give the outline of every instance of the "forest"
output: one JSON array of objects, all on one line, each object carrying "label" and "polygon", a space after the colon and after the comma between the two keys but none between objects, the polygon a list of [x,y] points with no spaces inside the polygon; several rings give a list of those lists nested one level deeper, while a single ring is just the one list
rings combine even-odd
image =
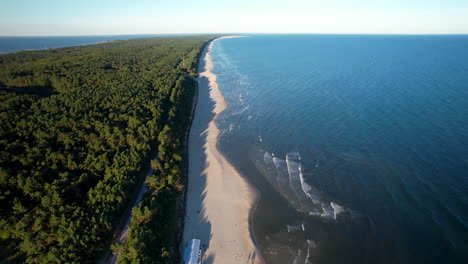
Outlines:
[{"label": "forest", "polygon": [[[196,83],[193,77],[197,74],[198,59],[204,46],[215,36],[148,38],[109,42],[92,45],[35,51],[26,51],[0,55],[0,263],[94,263],[109,243],[119,217],[128,205],[132,190],[151,164],[154,173],[147,180],[150,189],[139,206],[133,209],[129,237],[124,245],[113,245],[122,250],[120,263],[174,263],[176,259],[176,199],[183,190],[185,155],[184,141],[189,124],[193,97],[196,92]],[[157,152],[159,159],[150,161]]]}]

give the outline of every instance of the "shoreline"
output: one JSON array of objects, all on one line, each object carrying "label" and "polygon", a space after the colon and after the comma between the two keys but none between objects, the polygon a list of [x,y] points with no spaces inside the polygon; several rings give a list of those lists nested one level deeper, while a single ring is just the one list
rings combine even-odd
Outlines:
[{"label": "shoreline", "polygon": [[196,109],[190,130],[188,147],[189,161],[188,188],[187,186],[185,220],[182,249],[193,238],[199,238],[204,246],[203,263],[262,263],[258,249],[255,246],[250,228],[252,210],[254,210],[257,194],[250,185],[221,153],[218,146],[220,131],[215,122],[220,113],[224,111],[228,105],[218,86],[217,77],[212,71],[213,65],[210,52],[213,45],[218,39],[238,37],[236,36],[228,36],[212,40],[203,51],[199,65],[198,91]]}]

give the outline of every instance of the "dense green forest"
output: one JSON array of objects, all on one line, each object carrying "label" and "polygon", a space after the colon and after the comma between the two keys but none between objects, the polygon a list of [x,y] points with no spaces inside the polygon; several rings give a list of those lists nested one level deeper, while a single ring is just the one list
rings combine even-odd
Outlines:
[{"label": "dense green forest", "polygon": [[120,41],[85,46],[36,51],[29,51],[0,55],[0,261],[35,263],[92,263],[102,252],[110,240],[117,221],[123,210],[127,207],[131,192],[150,164],[151,156],[158,152],[159,160],[151,162],[154,172],[148,181],[151,192],[146,194],[141,204],[133,210],[133,217],[129,238],[122,248],[121,263],[166,263],[174,260],[175,219],[175,203],[177,195],[183,188],[181,177],[184,170],[184,139],[189,120],[196,84],[191,75],[195,75],[199,56],[203,47],[214,36],[194,36],[188,37],[154,38]]},{"label": "dense green forest", "polygon": [[158,148],[159,158],[158,162],[152,162],[153,174],[147,180],[150,189],[155,191],[146,193],[140,205],[132,210],[132,222],[127,240],[123,246],[120,258],[120,263],[160,263],[171,262],[178,245],[174,241],[175,237],[169,234],[178,228],[176,219],[176,199],[179,193],[183,188],[179,182],[185,166],[182,153],[184,153],[184,141],[189,125],[193,99],[196,85],[192,79],[182,78],[177,81],[170,98],[171,107],[167,124],[157,138],[160,143]]}]

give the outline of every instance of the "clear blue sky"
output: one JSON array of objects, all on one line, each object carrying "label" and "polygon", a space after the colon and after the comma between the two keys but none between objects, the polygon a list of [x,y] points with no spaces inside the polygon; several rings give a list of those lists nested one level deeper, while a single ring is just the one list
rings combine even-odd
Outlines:
[{"label": "clear blue sky", "polygon": [[468,0],[281,0],[144,0],[0,0],[0,36],[49,35],[105,35],[128,34],[185,33],[209,33],[213,32],[232,33],[251,33],[256,32],[273,33],[353,33],[428,34],[468,34]]}]

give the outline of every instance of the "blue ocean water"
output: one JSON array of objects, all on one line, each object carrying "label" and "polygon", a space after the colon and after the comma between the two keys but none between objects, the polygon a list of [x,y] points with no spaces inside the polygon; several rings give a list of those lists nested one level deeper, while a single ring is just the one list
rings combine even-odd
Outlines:
[{"label": "blue ocean water", "polygon": [[109,35],[110,36],[64,36],[30,37],[0,37],[0,53],[9,53],[24,50],[57,48],[71,46],[77,46],[97,43],[105,41],[118,40],[122,40],[140,38],[150,37],[167,36],[174,36],[172,35],[117,35],[113,36]]},{"label": "blue ocean water", "polygon": [[230,105],[217,122],[223,132],[220,141],[220,148],[242,174],[259,191],[260,199],[252,217],[253,237],[268,263],[468,263],[468,36],[318,35],[255,35],[250,37],[223,39],[214,43],[212,55],[219,86]]}]

